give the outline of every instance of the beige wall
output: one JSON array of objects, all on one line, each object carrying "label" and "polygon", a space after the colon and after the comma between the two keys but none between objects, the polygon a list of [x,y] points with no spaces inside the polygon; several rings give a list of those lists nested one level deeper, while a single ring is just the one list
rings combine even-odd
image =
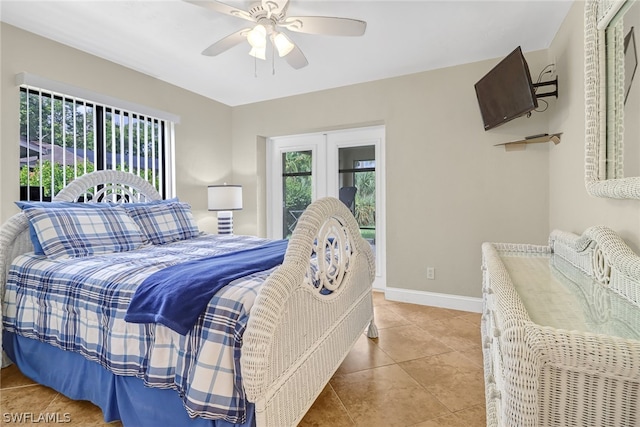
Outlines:
[{"label": "beige wall", "polygon": [[227,180],[232,175],[231,166],[230,128],[231,108],[225,105],[184,90],[146,75],[21,30],[2,22],[1,29],[0,107],[2,112],[0,135],[0,220],[4,221],[18,210],[12,202],[19,198],[18,172],[19,168],[19,90],[15,83],[15,74],[25,72],[175,114],[181,117],[181,122],[176,127],[176,172],[177,194],[182,200],[191,203],[201,228],[215,231],[216,217],[206,210],[206,185]]},{"label": "beige wall", "polygon": [[560,96],[556,105],[556,110],[549,118],[551,131],[563,131],[562,143],[550,151],[549,164],[549,228],[581,233],[587,228],[594,225],[605,225],[615,230],[638,252],[640,248],[640,200],[620,200],[597,198],[587,195],[584,182],[584,140],[585,136],[584,85],[584,2],[578,0],[573,6],[551,45],[548,56],[557,60],[560,79]]},{"label": "beige wall", "polygon": [[[262,172],[257,176],[264,158],[264,137],[259,140],[255,136],[267,137],[381,123],[386,126],[387,260],[387,285],[391,287],[475,297],[481,296],[480,246],[483,241],[527,242],[545,244],[548,236],[548,152],[556,148],[545,144],[529,146],[526,151],[510,152],[492,145],[547,131],[547,117],[553,114],[553,104],[548,112],[517,119],[501,127],[484,132],[473,85],[497,63],[497,59],[487,61],[238,107],[233,110],[233,156],[235,181],[243,184],[247,190],[244,210],[235,216],[235,229],[241,232],[264,234],[266,205]],[[534,79],[547,62],[547,51],[526,54]],[[436,280],[426,280],[426,266],[436,267]]]},{"label": "beige wall", "polygon": [[[2,120],[0,124],[0,221],[17,211],[12,202],[18,197],[18,94],[14,74],[25,71],[180,115],[182,121],[176,128],[177,196],[193,204],[200,226],[207,230],[215,231],[215,217],[206,211],[205,184],[228,180],[245,185],[245,209],[235,214],[237,233],[266,234],[265,137],[378,124],[386,125],[387,249],[387,285],[396,288],[480,297],[480,244],[484,241],[522,242],[545,244],[550,230],[556,228],[577,232],[597,223],[613,227],[636,248],[640,245],[639,202],[599,199],[587,195],[584,184],[583,2],[576,2],[549,50],[525,53],[534,79],[546,64],[556,59],[560,83],[560,98],[552,101],[548,111],[514,121],[490,131],[483,131],[473,86],[499,59],[232,108],[130,70],[3,24],[0,33],[2,56],[0,87]],[[495,144],[542,132],[563,132],[562,141],[557,147],[550,143],[529,146],[526,151],[508,152]],[[436,267],[436,280],[426,280],[426,266]]]}]

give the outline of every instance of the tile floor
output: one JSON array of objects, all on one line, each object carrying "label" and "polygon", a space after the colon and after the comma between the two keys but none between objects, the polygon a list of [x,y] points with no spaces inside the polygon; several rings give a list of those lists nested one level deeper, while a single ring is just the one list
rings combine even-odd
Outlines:
[{"label": "tile floor", "polygon": [[[485,426],[484,391],[480,330],[480,314],[387,301],[381,293],[374,293],[376,323],[379,329],[379,338],[373,341],[362,336],[300,424],[301,427],[322,426],[339,427],[344,426],[389,427],[393,426],[438,427],[468,427]],[[70,426],[122,426],[120,422],[104,423],[100,409],[85,401],[73,401],[48,388],[35,384],[19,372],[14,365],[1,370],[0,383],[0,415],[10,412],[50,413],[71,414]],[[39,422],[37,426],[52,425]]]}]

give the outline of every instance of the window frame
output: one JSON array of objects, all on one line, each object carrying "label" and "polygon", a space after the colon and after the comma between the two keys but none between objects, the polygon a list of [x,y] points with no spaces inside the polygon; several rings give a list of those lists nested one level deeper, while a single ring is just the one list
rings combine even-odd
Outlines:
[{"label": "window frame", "polygon": [[[24,117],[20,112],[20,150],[23,138],[26,151],[26,162],[20,155],[20,175],[24,165],[31,170],[30,152],[33,140],[38,150],[36,164],[41,167],[48,160],[52,162],[65,165],[63,170],[62,185],[67,185],[71,180],[88,172],[87,163],[91,162],[94,170],[111,170],[138,169],[137,175],[145,177],[151,175],[149,182],[156,188],[163,198],[175,197],[175,124],[179,122],[179,116],[124,101],[32,75],[21,73],[16,76],[20,94],[20,110],[29,100],[26,95],[40,97],[36,102],[42,109],[42,96],[50,99],[52,124],[49,124],[52,135],[57,122],[63,124],[61,144],[56,144],[56,137],[50,137],[51,151],[55,151],[54,144],[64,149],[61,162],[57,162],[54,153],[47,160],[42,151],[43,139],[42,116],[34,117],[39,127],[33,136],[29,129],[29,113]],[[78,143],[77,121],[76,114],[80,108],[92,108],[92,117],[91,126],[95,137],[90,140],[93,144],[93,160],[88,152],[87,143],[87,118],[83,119],[84,128],[82,138]],[[118,141],[120,152],[116,154],[116,148],[112,147],[111,152],[107,152],[107,114],[113,118],[110,127],[112,143]],[[72,105],[73,135],[71,144],[68,145],[66,134],[71,130],[66,118],[67,104]],[[20,198],[26,200],[34,200],[28,177],[27,188]],[[61,119],[54,120],[54,104],[61,101]],[[143,155],[145,145],[154,149],[157,144],[158,153],[151,156]],[[51,198],[61,189],[56,189],[56,179],[52,169]],[[82,153],[84,168],[78,161],[77,152],[79,144],[84,146]],[[137,142],[125,141],[125,136],[132,140],[134,133],[131,129],[131,123],[135,123]],[[37,189],[38,196],[35,200],[47,200],[42,189]],[[66,162],[67,150],[74,158],[72,162]],[[73,176],[67,176],[67,166],[73,167]],[[106,159],[106,155],[113,156],[111,165]],[[42,188],[43,179],[41,174],[38,180]],[[151,129],[149,140],[146,133],[147,129]],[[140,134],[143,130],[145,135],[141,142]],[[125,147],[129,149],[129,154],[122,151]],[[130,125],[129,129],[125,131],[126,124]],[[144,162],[144,168],[138,168]],[[19,181],[21,186],[22,176]],[[36,87],[33,83],[39,83]]]}]

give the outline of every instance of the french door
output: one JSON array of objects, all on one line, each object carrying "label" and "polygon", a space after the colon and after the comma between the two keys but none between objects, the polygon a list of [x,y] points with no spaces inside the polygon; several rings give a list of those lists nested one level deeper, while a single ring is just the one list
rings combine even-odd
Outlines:
[{"label": "french door", "polygon": [[270,138],[267,141],[267,231],[268,237],[278,239],[290,237],[300,216],[311,202],[325,196],[339,197],[352,212],[359,225],[361,234],[372,246],[376,259],[376,280],[373,287],[383,289],[385,285],[384,164],[384,126]]}]

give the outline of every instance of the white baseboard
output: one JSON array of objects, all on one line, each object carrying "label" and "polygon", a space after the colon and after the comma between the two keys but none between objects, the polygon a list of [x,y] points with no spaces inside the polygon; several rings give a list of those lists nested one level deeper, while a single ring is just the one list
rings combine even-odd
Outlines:
[{"label": "white baseboard", "polygon": [[387,287],[383,291],[387,300],[445,308],[478,313],[482,313],[482,299],[449,294],[436,293],[430,292]]}]

